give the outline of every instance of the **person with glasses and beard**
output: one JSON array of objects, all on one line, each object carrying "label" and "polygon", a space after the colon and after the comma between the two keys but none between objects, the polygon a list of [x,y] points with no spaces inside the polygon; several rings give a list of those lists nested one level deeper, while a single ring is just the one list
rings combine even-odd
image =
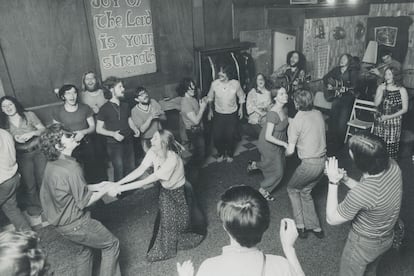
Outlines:
[{"label": "person with glasses and beard", "polygon": [[289,118],[293,118],[297,112],[294,104],[293,97],[294,92],[300,89],[303,89],[304,87],[306,76],[305,68],[306,66],[306,61],[305,57],[301,52],[297,51],[291,51],[287,54],[286,63],[277,69],[271,76],[273,82],[282,86],[286,88],[289,96],[289,100],[286,106],[288,110],[288,114]]}]

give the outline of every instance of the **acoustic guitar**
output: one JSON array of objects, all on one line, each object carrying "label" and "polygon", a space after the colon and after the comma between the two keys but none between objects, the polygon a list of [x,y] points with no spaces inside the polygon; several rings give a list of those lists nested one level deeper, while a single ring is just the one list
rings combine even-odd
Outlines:
[{"label": "acoustic guitar", "polygon": [[325,99],[329,102],[332,102],[334,99],[342,97],[345,93],[350,93],[354,94],[354,89],[355,88],[346,86],[342,80],[338,80],[332,78],[328,79],[328,84],[330,84],[330,87],[328,86],[325,87],[324,94]]}]

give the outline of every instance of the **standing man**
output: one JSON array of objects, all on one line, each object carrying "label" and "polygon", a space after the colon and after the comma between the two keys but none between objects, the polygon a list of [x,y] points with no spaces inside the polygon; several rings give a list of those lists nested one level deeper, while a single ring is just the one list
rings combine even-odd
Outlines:
[{"label": "standing man", "polygon": [[31,230],[31,227],[19,208],[17,207],[16,192],[20,184],[20,174],[17,172],[18,166],[16,162],[16,152],[13,138],[5,129],[0,129],[0,205],[4,213],[9,219],[16,229],[17,231],[26,230]]},{"label": "standing man", "polygon": [[100,108],[97,118],[96,132],[106,137],[107,151],[109,159],[113,166],[114,170],[114,181],[117,181],[132,171],[135,167],[135,161],[133,145],[132,132],[129,126],[128,121],[130,117],[130,109],[127,103],[121,102],[121,100],[124,96],[124,88],[121,80],[115,77],[108,77],[103,84],[104,88],[110,91],[112,98]]},{"label": "standing man", "polygon": [[300,165],[296,169],[287,185],[288,194],[292,205],[293,215],[298,231],[300,238],[306,238],[309,231],[313,232],[317,238],[323,238],[324,234],[321,228],[319,219],[315,209],[314,201],[311,194],[312,190],[320,180],[324,170],[326,155],[325,122],[320,111],[313,109],[313,97],[310,91],[304,90],[295,91],[294,98],[294,104],[298,111],[288,127],[288,146],[286,150],[286,155],[293,154],[296,147],[298,156],[301,161]]},{"label": "standing man", "polygon": [[80,98],[81,102],[90,106],[96,115],[98,113],[100,108],[107,102],[103,89],[101,87],[101,83],[94,72],[88,70],[82,77],[82,90],[80,94]]},{"label": "standing man", "polygon": [[134,93],[134,99],[137,103],[131,111],[131,116],[129,120],[129,125],[134,131],[137,137],[140,134],[142,149],[146,152],[151,146],[150,140],[151,140],[155,132],[162,128],[161,125],[160,120],[165,120],[166,118],[165,114],[160,105],[156,100],[150,98],[147,90],[143,87],[138,87]]},{"label": "standing man", "polygon": [[100,275],[109,276],[120,275],[120,271],[118,259],[119,255],[119,240],[98,221],[91,218],[89,212],[85,209],[98,200],[105,194],[107,190],[103,184],[87,185],[84,179],[81,167],[71,155],[73,151],[79,144],[75,139],[75,135],[72,133],[65,132],[60,124],[52,124],[41,136],[41,149],[48,160],[40,193],[40,198],[46,219],[62,236],[71,241],[82,246],[82,249],[77,256],[77,275],[92,275],[92,269],[93,259],[92,248],[102,250],[102,258],[101,262]]},{"label": "standing man", "polygon": [[[338,169],[338,162],[335,157],[331,157],[326,163],[326,170],[329,182],[326,210],[327,222],[331,225],[338,225],[348,221],[352,221],[352,227],[342,254],[339,275],[362,276],[365,271],[375,273],[379,261],[379,257],[393,245],[394,227],[398,218],[401,204],[402,192],[402,175],[397,163],[388,156],[384,142],[378,136],[368,133],[353,135],[349,141],[349,153],[356,166],[363,174],[359,181],[349,178],[343,169]],[[338,205],[338,185],[342,182],[351,189],[343,201]]]}]

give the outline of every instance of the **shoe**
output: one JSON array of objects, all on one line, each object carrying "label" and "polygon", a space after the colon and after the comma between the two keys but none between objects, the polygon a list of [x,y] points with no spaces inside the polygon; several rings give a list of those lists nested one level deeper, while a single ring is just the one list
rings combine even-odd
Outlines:
[{"label": "shoe", "polygon": [[224,161],[224,156],[218,156],[216,159],[217,162],[220,163]]},{"label": "shoe", "polygon": [[325,237],[324,231],[323,230],[317,231],[313,230],[315,229],[309,229],[311,230],[307,230],[313,233],[317,238],[321,239]]},{"label": "shoe", "polygon": [[299,238],[304,239],[306,239],[308,236],[308,234],[304,228],[297,228],[297,230]]},{"label": "shoe", "polygon": [[259,191],[267,201],[274,201],[275,199],[269,192],[263,189],[259,189]]},{"label": "shoe", "polygon": [[233,158],[231,157],[227,157],[226,159],[227,163],[232,163],[233,162]]},{"label": "shoe", "polygon": [[259,167],[258,169],[256,161],[249,160],[248,163],[247,169],[247,173],[250,174],[257,173],[259,171]]}]

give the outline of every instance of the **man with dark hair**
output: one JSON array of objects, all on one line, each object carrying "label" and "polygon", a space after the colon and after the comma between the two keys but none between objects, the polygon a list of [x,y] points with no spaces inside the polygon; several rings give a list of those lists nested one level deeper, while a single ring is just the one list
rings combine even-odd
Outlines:
[{"label": "man with dark hair", "polygon": [[293,217],[296,223],[300,238],[307,238],[307,231],[313,232],[317,238],[324,238],[324,233],[321,228],[319,219],[315,209],[314,201],[311,194],[312,190],[320,180],[323,173],[326,157],[325,123],[322,115],[320,111],[313,109],[313,97],[310,91],[304,90],[295,91],[294,98],[294,102],[298,112],[289,124],[288,131],[288,146],[286,150],[286,155],[293,154],[296,147],[298,156],[301,161],[300,165],[296,169],[287,185],[288,194],[292,205]]},{"label": "man with dark hair", "polygon": [[286,63],[277,69],[271,76],[272,81],[279,85],[285,87],[287,91],[289,96],[289,100],[287,104],[288,114],[290,118],[294,117],[297,111],[296,111],[293,100],[293,96],[294,92],[300,89],[303,89],[304,87],[306,75],[305,71],[306,69],[306,60],[304,55],[300,52],[295,50],[288,53],[286,59]]},{"label": "man with dark hair", "polygon": [[106,137],[107,147],[107,151],[109,159],[112,163],[114,170],[114,181],[118,181],[124,176],[131,172],[135,167],[135,161],[132,134],[132,130],[130,129],[128,121],[130,117],[130,109],[127,103],[121,102],[121,100],[124,96],[124,89],[122,81],[115,77],[109,77],[103,82],[103,87],[109,91],[112,95],[111,99],[100,108],[97,118],[96,132]]},{"label": "man with dark hair", "polygon": [[150,147],[150,141],[155,132],[161,129],[161,125],[160,120],[166,120],[165,114],[158,102],[150,97],[146,88],[142,87],[138,87],[134,92],[134,99],[137,103],[131,111],[131,116],[129,120],[129,126],[133,129],[135,133],[142,133],[140,134],[142,149],[146,152]]},{"label": "man with dark hair", "polygon": [[[400,211],[402,192],[402,178],[401,171],[395,161],[389,158],[383,141],[372,133],[353,135],[349,141],[349,153],[357,168],[362,171],[362,178],[358,181],[348,177],[343,169],[338,169],[338,162],[335,157],[330,157],[326,164],[326,172],[329,179],[329,185],[326,210],[326,220],[331,225],[338,225],[352,220],[352,227],[342,254],[339,275],[362,276],[365,271],[375,273],[380,256],[392,246],[394,233],[394,228]],[[338,186],[342,182],[351,189],[343,201],[338,205]]]},{"label": "man with dark hair", "polygon": [[74,134],[64,131],[60,124],[53,124],[41,135],[40,142],[42,151],[48,160],[40,192],[40,198],[45,217],[50,224],[53,225],[57,232],[74,243],[82,246],[82,249],[77,256],[76,269],[76,275],[92,275],[92,267],[93,259],[92,248],[102,250],[102,256],[100,274],[109,276],[120,275],[119,262],[118,263],[119,251],[119,240],[99,222],[91,218],[89,212],[85,209],[94,203],[102,197],[108,191],[108,186],[101,184],[87,185],[83,176],[81,167],[71,155],[73,151],[79,144],[75,139]]},{"label": "man with dark hair", "polygon": [[369,70],[370,73],[374,75],[379,79],[382,80],[384,75],[385,70],[390,67],[397,68],[400,72],[402,68],[402,67],[401,63],[393,58],[392,53],[392,51],[388,49],[383,49],[380,53],[380,55],[382,62],[376,67]]}]

